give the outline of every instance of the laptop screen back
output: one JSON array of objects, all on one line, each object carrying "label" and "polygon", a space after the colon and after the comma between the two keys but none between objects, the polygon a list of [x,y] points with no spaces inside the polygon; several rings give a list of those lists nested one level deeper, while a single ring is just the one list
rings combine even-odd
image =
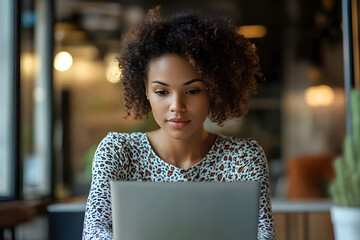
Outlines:
[{"label": "laptop screen back", "polygon": [[185,239],[190,240],[249,239],[257,239],[259,207],[259,195],[260,191],[258,182],[162,182],[133,182],[120,181],[111,183],[113,230],[115,240],[176,240]]}]

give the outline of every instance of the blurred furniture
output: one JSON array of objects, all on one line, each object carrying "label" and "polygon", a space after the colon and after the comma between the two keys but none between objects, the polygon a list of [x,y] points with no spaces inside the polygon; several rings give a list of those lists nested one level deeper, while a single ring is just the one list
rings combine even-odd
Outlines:
[{"label": "blurred furniture", "polygon": [[5,235],[5,229],[9,229],[11,233],[11,239],[15,240],[16,239],[15,232],[15,227],[19,225],[20,224],[33,220],[37,215],[37,210],[35,207],[26,205],[22,202],[7,202],[3,203],[0,203],[0,238],[1,240],[5,239],[4,233]]},{"label": "blurred furniture", "polygon": [[275,223],[275,229],[277,240],[334,240],[333,226],[332,225],[329,211],[332,204],[329,200],[303,200],[299,201],[279,200],[274,199],[272,202],[273,215]]},{"label": "blurred furniture", "polygon": [[289,159],[286,163],[286,174],[288,182],[287,197],[290,199],[295,199],[322,198],[327,197],[327,193],[328,183],[335,177],[335,173],[333,167],[333,162],[335,158],[331,156],[323,155],[319,154],[317,155],[311,155],[295,156]]},{"label": "blurred furniture", "polygon": [[79,202],[71,203],[61,203],[49,205],[47,208],[49,216],[49,239],[54,240],[62,240],[64,239],[69,240],[76,240],[81,239],[83,226],[84,216],[86,203],[83,201]]}]

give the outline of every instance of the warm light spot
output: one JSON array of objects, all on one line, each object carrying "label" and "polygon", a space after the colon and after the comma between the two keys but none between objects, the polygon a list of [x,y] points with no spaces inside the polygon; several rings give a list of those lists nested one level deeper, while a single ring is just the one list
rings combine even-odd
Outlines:
[{"label": "warm light spot", "polygon": [[335,97],[334,90],[330,87],[326,85],[320,85],[318,86],[310,87],[306,89],[305,94],[305,99],[307,104],[312,107],[327,106],[328,106],[333,103]]},{"label": "warm light spot", "polygon": [[54,66],[56,70],[61,71],[65,71],[69,69],[72,65],[73,61],[72,57],[68,52],[62,51],[63,52],[59,52],[55,57],[54,62]]},{"label": "warm light spot", "polygon": [[119,68],[119,63],[116,58],[119,55],[116,53],[108,53],[104,58],[104,63],[106,66],[105,72],[105,76],[108,81],[112,83],[117,83],[121,81],[121,77],[122,73],[120,66]]},{"label": "warm light spot", "polygon": [[117,83],[120,82],[121,78],[121,69],[119,67],[117,62],[113,61],[111,62],[110,62],[106,68],[106,78],[109,82],[113,83]]},{"label": "warm light spot", "polygon": [[37,73],[38,67],[38,62],[37,55],[33,53],[26,52],[21,55],[21,62],[20,60],[21,68],[21,74],[22,74],[27,77],[32,76],[33,76]]},{"label": "warm light spot", "polygon": [[237,28],[237,32],[239,35],[243,35],[247,38],[261,38],[267,35],[267,30],[265,26],[261,25],[247,25],[245,26],[241,26]]}]

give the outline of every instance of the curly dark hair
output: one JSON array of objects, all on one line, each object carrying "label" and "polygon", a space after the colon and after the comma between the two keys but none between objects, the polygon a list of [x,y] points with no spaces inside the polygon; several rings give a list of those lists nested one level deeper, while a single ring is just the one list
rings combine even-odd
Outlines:
[{"label": "curly dark hair", "polygon": [[182,12],[166,17],[161,14],[160,6],[150,9],[143,23],[136,27],[126,38],[119,60],[119,66],[122,71],[122,79],[124,94],[124,104],[126,108],[126,118],[131,115],[136,119],[140,119],[152,110],[146,96],[146,89],[148,65],[151,60],[166,54],[175,54],[183,57],[188,60],[206,84],[206,89],[210,99],[210,109],[209,116],[210,120],[220,125],[227,119],[242,117],[248,110],[249,96],[256,92],[257,80],[264,79],[259,63],[259,58],[255,46],[242,35],[237,34],[235,25],[229,19],[217,16],[207,17],[197,12]]}]

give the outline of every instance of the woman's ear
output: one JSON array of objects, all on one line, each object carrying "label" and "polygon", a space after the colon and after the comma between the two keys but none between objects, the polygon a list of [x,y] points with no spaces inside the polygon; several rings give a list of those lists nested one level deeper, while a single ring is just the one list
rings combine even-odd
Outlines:
[{"label": "woman's ear", "polygon": [[146,85],[145,84],[146,90],[145,92],[147,100],[149,100],[149,98],[148,89]]}]

